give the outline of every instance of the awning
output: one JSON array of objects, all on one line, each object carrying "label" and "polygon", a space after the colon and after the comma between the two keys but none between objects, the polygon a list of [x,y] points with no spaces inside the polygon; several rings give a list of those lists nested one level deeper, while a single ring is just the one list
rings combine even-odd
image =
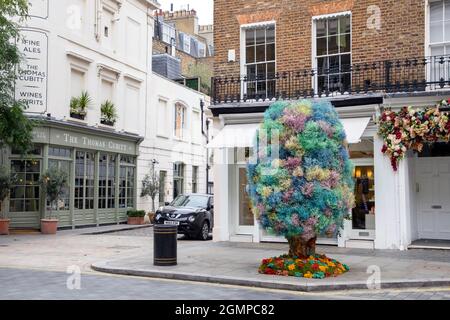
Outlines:
[{"label": "awning", "polygon": [[223,128],[219,133],[207,146],[207,148],[223,148],[246,147],[252,147],[256,132],[260,125],[260,124],[255,123],[253,124],[244,124],[228,125]]},{"label": "awning", "polygon": [[[237,124],[235,125],[226,125],[219,133],[207,146],[207,148],[217,148],[252,147],[256,134],[256,132],[260,125],[258,124]],[[362,136],[370,121],[370,118],[350,118],[348,119],[340,119],[343,125],[347,136],[347,140],[349,144],[356,144],[360,142]]]},{"label": "awning", "polygon": [[313,19],[314,21],[328,19],[336,18],[344,16],[351,16],[351,11],[346,11],[344,12],[340,12],[329,14],[321,15],[317,16],[313,16]]},{"label": "awning", "polygon": [[370,121],[370,118],[351,118],[347,119],[341,119],[341,121],[343,125],[347,136],[347,140],[349,144],[356,144],[360,142],[361,142],[361,138],[368,125]]}]

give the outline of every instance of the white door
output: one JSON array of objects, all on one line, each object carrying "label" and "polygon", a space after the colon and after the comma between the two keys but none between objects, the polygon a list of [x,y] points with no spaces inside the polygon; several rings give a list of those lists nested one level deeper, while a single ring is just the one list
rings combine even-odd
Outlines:
[{"label": "white door", "polygon": [[437,239],[450,240],[450,157],[436,157],[432,158],[416,158],[416,184],[417,202],[418,236],[422,239]]},{"label": "white door", "polygon": [[238,175],[237,179],[239,187],[238,188],[238,193],[237,197],[238,201],[237,220],[237,234],[244,235],[253,235],[255,231],[255,219],[253,214],[251,210],[251,205],[249,197],[247,193],[247,174],[246,167],[238,167]]}]

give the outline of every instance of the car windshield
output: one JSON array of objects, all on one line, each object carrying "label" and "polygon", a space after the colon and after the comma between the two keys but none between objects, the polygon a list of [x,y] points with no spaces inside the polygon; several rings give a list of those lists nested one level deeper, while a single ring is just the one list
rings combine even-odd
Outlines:
[{"label": "car windshield", "polygon": [[173,201],[171,205],[177,207],[193,207],[206,208],[208,203],[208,197],[206,196],[194,195],[185,196],[187,195],[180,195]]}]

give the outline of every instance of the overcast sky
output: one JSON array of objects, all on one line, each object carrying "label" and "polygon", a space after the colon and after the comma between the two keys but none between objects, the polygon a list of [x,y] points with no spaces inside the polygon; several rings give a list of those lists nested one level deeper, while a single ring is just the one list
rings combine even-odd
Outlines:
[{"label": "overcast sky", "polygon": [[174,10],[187,9],[189,4],[189,9],[193,9],[197,11],[197,14],[199,18],[199,24],[213,24],[213,0],[157,0],[162,6],[162,10],[170,10],[170,6],[173,2],[174,6]]}]

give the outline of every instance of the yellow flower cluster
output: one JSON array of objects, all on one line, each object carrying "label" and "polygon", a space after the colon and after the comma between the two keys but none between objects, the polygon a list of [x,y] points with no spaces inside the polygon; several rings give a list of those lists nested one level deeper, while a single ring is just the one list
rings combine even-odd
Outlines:
[{"label": "yellow flower cluster", "polygon": [[306,175],[306,179],[309,181],[317,180],[319,181],[323,181],[329,179],[330,175],[330,170],[326,169],[323,169],[317,166],[315,166],[310,169],[307,170]]},{"label": "yellow flower cluster", "polygon": [[312,105],[310,101],[304,100],[295,105],[293,109],[307,116],[310,116],[312,113]]},{"label": "yellow flower cluster", "polygon": [[298,177],[302,177],[304,174],[303,169],[300,167],[296,167],[298,168],[294,169],[293,174],[294,176]]},{"label": "yellow flower cluster", "polygon": [[276,169],[282,167],[283,167],[284,163],[284,161],[280,159],[274,159],[271,164],[272,168]]},{"label": "yellow flower cluster", "polygon": [[285,148],[290,151],[294,153],[297,157],[301,157],[304,155],[304,151],[301,147],[297,140],[296,136],[292,136],[290,139],[285,142]]},{"label": "yellow flower cluster", "polygon": [[272,194],[272,188],[271,188],[267,186],[263,187],[261,194],[265,197],[267,198],[268,197]]},{"label": "yellow flower cluster", "polygon": [[280,184],[281,190],[287,190],[291,188],[292,184],[292,180],[290,179],[286,179],[282,181],[281,182]]}]

